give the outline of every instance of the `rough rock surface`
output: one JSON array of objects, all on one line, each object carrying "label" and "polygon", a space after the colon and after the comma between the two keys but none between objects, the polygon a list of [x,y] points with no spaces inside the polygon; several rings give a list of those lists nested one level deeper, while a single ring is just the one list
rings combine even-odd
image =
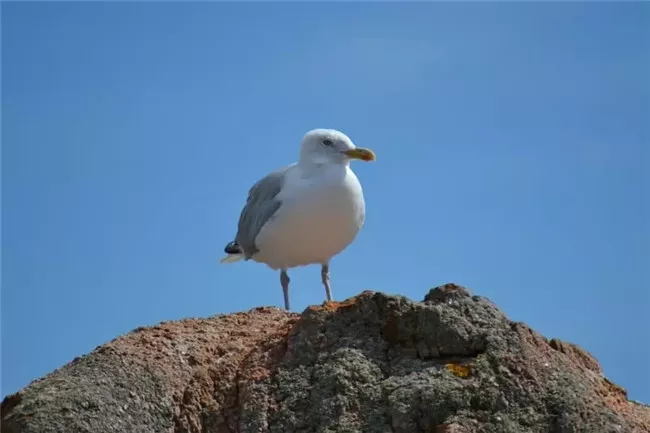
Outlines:
[{"label": "rough rock surface", "polygon": [[627,400],[625,391],[605,378],[596,359],[573,344],[545,338],[523,324],[511,321],[486,298],[470,295],[464,288],[450,284],[431,290],[422,303],[370,291],[343,302],[308,308],[300,315],[273,308],[258,308],[248,312],[163,323],[153,327],[139,328],[75,360],[2,401],[2,433],[93,432],[174,432],[178,433],[275,432],[462,433],[485,432],[580,432],[597,433],[650,432],[650,408]]}]

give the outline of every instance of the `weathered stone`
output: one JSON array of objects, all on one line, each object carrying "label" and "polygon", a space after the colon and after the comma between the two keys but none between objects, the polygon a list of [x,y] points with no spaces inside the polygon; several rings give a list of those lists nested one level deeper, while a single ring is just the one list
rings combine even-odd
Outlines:
[{"label": "weathered stone", "polygon": [[603,377],[599,363],[576,345],[543,337],[521,323],[512,322],[487,299],[471,295],[467,289],[451,284],[431,290],[422,302],[367,291],[351,299],[308,308],[300,316],[274,308],[259,308],[243,313],[165,323],[133,331],[68,364],[2,402],[2,429],[3,433],[94,432],[185,432],[297,433],[360,432],[377,433],[574,432],[597,433],[650,432],[650,408],[628,400],[624,390]]}]

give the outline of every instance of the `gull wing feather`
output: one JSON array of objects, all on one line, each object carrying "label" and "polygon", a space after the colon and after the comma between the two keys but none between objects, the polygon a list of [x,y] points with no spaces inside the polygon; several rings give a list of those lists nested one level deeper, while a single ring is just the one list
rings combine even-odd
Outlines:
[{"label": "gull wing feather", "polygon": [[282,202],[277,197],[285,184],[287,171],[291,169],[294,165],[290,165],[269,174],[255,183],[249,190],[246,203],[241,212],[238,224],[238,230],[235,240],[242,250],[246,259],[250,258],[259,251],[255,242],[258,234],[264,225],[271,220],[281,206]]}]

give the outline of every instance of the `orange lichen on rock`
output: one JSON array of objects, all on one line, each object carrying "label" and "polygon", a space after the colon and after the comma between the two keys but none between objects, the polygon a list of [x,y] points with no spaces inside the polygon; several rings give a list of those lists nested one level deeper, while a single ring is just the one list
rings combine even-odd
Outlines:
[{"label": "orange lichen on rock", "polygon": [[447,370],[456,376],[463,378],[468,377],[471,373],[471,366],[466,364],[449,363],[445,365]]},{"label": "orange lichen on rock", "polygon": [[356,296],[347,299],[343,301],[326,301],[322,304],[318,306],[309,306],[307,310],[314,311],[319,311],[334,312],[340,309],[350,307],[356,304],[360,297],[370,295],[372,295],[374,292],[367,290]]}]

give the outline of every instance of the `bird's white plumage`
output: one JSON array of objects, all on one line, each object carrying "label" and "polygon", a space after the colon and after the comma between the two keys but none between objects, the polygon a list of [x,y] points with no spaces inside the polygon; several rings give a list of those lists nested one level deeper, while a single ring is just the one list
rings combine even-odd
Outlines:
[{"label": "bird's white plumage", "polygon": [[297,163],[286,171],[284,185],[277,197],[282,203],[272,219],[263,226],[256,238],[256,244],[259,252],[252,257],[254,261],[265,263],[273,269],[287,268],[315,263],[327,263],[329,259],[339,253],[353,241],[363,224],[365,216],[365,204],[361,186],[356,176],[349,166],[341,164],[302,165]]}]

